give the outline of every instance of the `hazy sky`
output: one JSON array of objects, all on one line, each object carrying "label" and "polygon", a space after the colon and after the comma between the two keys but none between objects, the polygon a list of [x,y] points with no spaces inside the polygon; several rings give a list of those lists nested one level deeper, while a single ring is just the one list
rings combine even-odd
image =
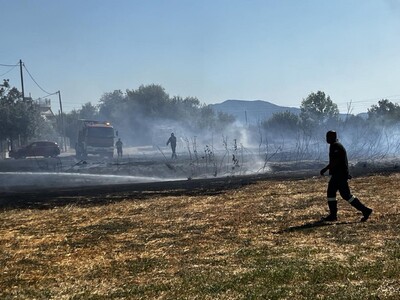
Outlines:
[{"label": "hazy sky", "polygon": [[[279,105],[297,107],[312,92],[323,91],[338,105],[341,112],[346,112],[348,104],[352,101],[353,113],[363,112],[384,97],[393,102],[400,102],[400,0],[175,0],[123,0],[109,1],[67,0],[63,1],[47,0],[0,0],[1,42],[0,47],[0,79],[9,78],[11,85],[21,88],[19,69],[1,65],[15,65],[21,59],[37,83],[47,92],[61,91],[64,111],[68,111],[90,101],[95,105],[104,93],[116,90],[137,89],[140,85],[161,84],[170,96],[196,97],[203,103],[218,103],[228,99],[265,100]],[[25,94],[30,94],[35,99],[45,95],[24,70]],[[51,96],[54,112],[58,112],[58,97]]]}]

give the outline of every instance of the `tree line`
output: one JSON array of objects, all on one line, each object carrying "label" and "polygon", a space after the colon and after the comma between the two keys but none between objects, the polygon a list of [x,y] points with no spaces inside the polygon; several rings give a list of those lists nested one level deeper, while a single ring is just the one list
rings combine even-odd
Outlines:
[{"label": "tree line", "polygon": [[[235,122],[235,118],[228,114],[214,112],[210,106],[202,103],[195,97],[170,96],[162,86],[154,84],[140,86],[136,89],[128,89],[124,92],[120,90],[104,93],[95,105],[90,102],[85,103],[80,109],[76,109],[62,115],[56,115],[55,122],[51,125],[41,117],[39,104],[29,98],[22,99],[22,95],[16,87],[11,87],[8,81],[4,80],[0,87],[0,141],[8,140],[12,143],[17,140],[22,140],[22,143],[32,139],[53,139],[64,134],[69,138],[71,146],[75,145],[79,119],[106,120],[112,122],[117,129],[130,136],[130,144],[142,145],[151,142],[151,134],[158,128],[159,124],[170,124],[170,128],[178,127],[195,132],[221,132]],[[396,126],[400,120],[400,106],[386,99],[382,99],[368,109],[368,117],[364,118],[349,113],[345,119],[340,118],[338,107],[327,94],[320,90],[307,96],[301,103],[299,115],[288,112],[275,113],[271,118],[262,122],[256,132],[261,130],[271,137],[276,136],[295,137],[300,131],[305,135],[321,134],[328,129],[362,128],[374,126]]]},{"label": "tree line", "polygon": [[41,117],[39,105],[30,98],[23,99],[22,94],[16,87],[10,87],[8,80],[4,80],[0,87],[0,141],[8,141],[11,145],[12,148],[15,141],[24,144],[30,139],[39,136],[44,135],[48,136],[56,132],[56,128],[47,122]]},{"label": "tree line", "polygon": [[258,137],[270,153],[278,153],[285,144],[286,151],[298,154],[298,159],[311,158],[319,158],[321,150],[325,151],[324,144],[325,133],[329,130],[337,130],[340,139],[346,144],[351,159],[368,158],[382,158],[400,152],[400,106],[386,99],[379,100],[377,104],[372,105],[364,116],[351,114],[351,106],[348,107],[349,113],[340,115],[337,105],[322,91],[309,94],[301,103],[299,115],[287,111],[274,114],[271,118],[260,123],[261,133]]},{"label": "tree line", "polygon": [[146,86],[142,85],[137,89],[124,92],[120,90],[104,93],[100,99],[98,105],[94,105],[89,102],[83,105],[81,109],[75,110],[65,115],[65,119],[67,131],[66,134],[70,139],[72,144],[76,135],[78,119],[106,120],[111,122],[121,135],[125,137],[131,145],[145,145],[151,143],[152,136],[161,126],[161,124],[169,124],[172,128],[177,127],[184,128],[188,131],[196,132],[207,131],[219,131],[235,121],[234,117],[223,113],[215,113],[210,106],[203,104],[195,97],[189,97],[183,98],[179,96],[170,97],[162,86],[153,84]]},{"label": "tree line", "polygon": [[364,117],[351,114],[351,106],[345,117],[341,117],[337,106],[328,95],[321,91],[309,94],[308,97],[302,100],[300,108],[300,114],[298,115],[288,111],[276,113],[269,119],[262,122],[261,125],[265,130],[276,132],[279,128],[279,133],[288,136],[298,132],[299,130],[307,134],[311,135],[318,132],[324,132],[328,130],[336,128],[340,129],[364,127],[391,126],[400,124],[400,106],[386,99],[379,100],[377,104],[372,105],[367,111],[367,116]]}]

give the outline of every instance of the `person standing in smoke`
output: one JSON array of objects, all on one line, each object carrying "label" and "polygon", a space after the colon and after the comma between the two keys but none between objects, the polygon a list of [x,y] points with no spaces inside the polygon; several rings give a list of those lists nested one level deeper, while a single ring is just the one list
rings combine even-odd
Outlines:
[{"label": "person standing in smoke", "polygon": [[119,159],[121,157],[122,159],[122,152],[123,154],[122,148],[123,144],[120,138],[119,138],[117,142],[116,141],[117,154]]},{"label": "person standing in smoke", "polygon": [[176,150],[176,136],[175,138],[174,133],[171,133],[171,135],[166,144],[168,146],[170,143],[171,145],[172,154],[171,158],[173,158],[177,159]]},{"label": "person standing in smoke", "polygon": [[327,197],[330,214],[322,219],[322,221],[337,221],[337,203],[336,194],[338,190],[341,196],[341,197],[358,210],[362,212],[363,216],[361,222],[367,221],[373,210],[363,205],[358,198],[351,194],[347,179],[351,179],[349,172],[347,154],[343,145],[338,142],[336,131],[331,130],[326,133],[326,140],[329,145],[330,143],[329,152],[329,164],[319,172],[323,176],[328,169],[331,176],[327,190]]}]

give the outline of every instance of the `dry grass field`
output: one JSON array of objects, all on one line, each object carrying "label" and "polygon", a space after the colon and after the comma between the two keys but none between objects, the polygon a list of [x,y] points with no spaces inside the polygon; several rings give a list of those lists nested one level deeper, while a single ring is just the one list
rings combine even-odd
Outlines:
[{"label": "dry grass field", "polygon": [[140,195],[127,193],[102,195],[107,201],[91,201],[90,196],[74,198],[57,206],[56,198],[50,206],[3,207],[0,211],[0,299],[355,299],[400,299],[400,192],[398,188],[400,174],[357,177],[350,181],[352,192],[375,211],[368,222],[360,223],[361,214],[339,198],[339,221],[332,223],[319,223],[319,219],[327,213],[325,194],[326,178],[312,178],[301,180],[264,180],[237,188],[195,193],[145,193]]}]

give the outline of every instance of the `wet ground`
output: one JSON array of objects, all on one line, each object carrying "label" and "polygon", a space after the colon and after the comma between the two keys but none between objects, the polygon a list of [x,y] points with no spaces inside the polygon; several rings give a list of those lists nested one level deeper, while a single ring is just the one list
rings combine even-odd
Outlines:
[{"label": "wet ground", "polygon": [[[260,180],[287,179],[298,179],[319,176],[319,170],[326,165],[326,161],[314,160],[290,161],[264,161],[262,156],[251,154],[244,155],[236,161],[232,160],[231,154],[222,152],[211,159],[203,156],[180,154],[177,160],[168,158],[164,152],[151,149],[128,153],[122,158],[106,159],[94,156],[84,160],[77,160],[74,155],[64,154],[57,158],[46,158],[10,159],[0,160],[0,199],[24,199],[36,196],[65,196],[74,197],[78,196],[127,192],[143,193],[145,191],[149,192],[183,191],[187,192],[195,191],[210,192],[251,183]],[[400,171],[400,160],[395,157],[388,159],[371,159],[350,162],[352,176],[358,176],[375,173],[391,173]]]}]

